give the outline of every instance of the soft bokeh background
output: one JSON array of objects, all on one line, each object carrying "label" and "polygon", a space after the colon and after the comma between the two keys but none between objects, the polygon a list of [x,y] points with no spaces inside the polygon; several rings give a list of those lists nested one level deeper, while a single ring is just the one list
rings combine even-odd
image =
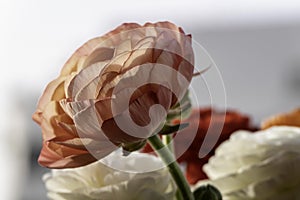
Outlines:
[{"label": "soft bokeh background", "polygon": [[[124,22],[136,22],[140,23],[167,20],[171,21],[183,27],[185,31],[192,34],[194,39],[208,51],[218,67],[223,79],[226,91],[226,102],[228,107],[236,109],[251,116],[254,123],[259,124],[260,120],[274,113],[286,111],[300,105],[300,2],[295,0],[274,1],[270,0],[266,1],[254,0],[250,1],[232,0],[223,1],[161,0],[144,1],[132,0],[125,1],[73,0],[0,0],[0,36],[1,74],[0,82],[1,94],[0,147],[1,151],[0,170],[0,198],[7,200],[19,200],[46,199],[44,187],[41,180],[41,175],[48,170],[37,165],[36,160],[40,149],[41,139],[40,129],[31,121],[31,115],[34,111],[37,100],[47,83],[58,75],[60,68],[72,53],[81,45],[89,39],[103,34]],[[193,87],[196,91],[200,105],[210,105],[210,99],[203,79],[208,83],[211,92],[214,96],[213,105],[221,108],[225,106],[223,90],[216,82],[220,81],[216,72],[212,70],[205,73],[204,78],[199,78],[193,81]]]}]

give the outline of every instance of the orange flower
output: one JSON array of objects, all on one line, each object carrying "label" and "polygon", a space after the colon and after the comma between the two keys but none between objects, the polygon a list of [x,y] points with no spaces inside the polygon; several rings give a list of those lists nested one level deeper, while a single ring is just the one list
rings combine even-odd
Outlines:
[{"label": "orange flower", "polygon": [[[206,174],[202,170],[203,165],[208,162],[208,159],[214,154],[214,150],[224,141],[228,139],[233,132],[240,129],[249,130],[254,130],[250,125],[248,116],[242,114],[238,112],[231,110],[222,111],[214,110],[210,108],[205,108],[207,109],[194,110],[191,116],[187,121],[190,122],[190,127],[183,129],[182,133],[188,141],[189,137],[189,129],[193,130],[193,126],[198,126],[198,131],[196,136],[191,145],[188,149],[178,160],[180,162],[186,162],[187,166],[186,176],[188,180],[191,184],[195,184],[199,180],[207,178]],[[207,134],[218,134],[218,130],[222,132],[216,144],[205,144],[208,146],[213,146],[212,150],[203,158],[199,158],[198,154],[201,146],[202,146],[204,139]],[[180,149],[184,142],[178,141],[177,142],[175,137],[175,148]],[[219,130],[220,127],[224,127],[223,128]],[[197,121],[193,120],[196,119]]]},{"label": "orange flower", "polygon": [[101,37],[91,39],[75,52],[63,67],[58,78],[49,83],[39,101],[36,111],[33,115],[33,119],[41,126],[43,135],[43,146],[39,159],[41,165],[52,168],[78,167],[102,158],[121,146],[125,148],[136,144],[137,148],[158,129],[164,120],[169,109],[183,97],[190,83],[193,73],[193,51],[191,45],[191,36],[184,33],[182,29],[169,22],[148,23],[143,26],[133,23],[124,24]]},{"label": "orange flower", "polygon": [[267,129],[273,126],[295,126],[300,127],[300,108],[298,108],[286,113],[282,113],[269,117],[266,120],[265,118],[261,124],[261,128],[263,129]]}]

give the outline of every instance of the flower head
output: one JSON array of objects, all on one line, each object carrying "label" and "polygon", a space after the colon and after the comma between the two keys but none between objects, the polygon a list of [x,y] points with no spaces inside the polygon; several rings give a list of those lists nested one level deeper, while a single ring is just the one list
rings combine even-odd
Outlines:
[{"label": "flower head", "polygon": [[[47,196],[51,199],[78,200],[108,200],[115,199],[130,200],[137,199],[150,200],[155,199],[174,200],[176,188],[166,168],[162,168],[163,164],[159,159],[151,155],[136,153],[132,153],[130,156],[126,157],[121,156],[120,152],[114,153],[110,157],[79,168],[67,169],[55,169],[44,175],[43,179],[47,188],[48,192]],[[141,173],[134,172],[147,169],[160,167],[160,170]],[[118,168],[125,171],[114,170],[106,165],[118,165]]]},{"label": "flower head", "polygon": [[[201,109],[194,109],[192,115],[184,122],[189,122],[190,126],[179,133],[185,136],[179,139],[174,141],[176,150],[179,152],[183,149],[186,142],[184,142],[192,139],[189,132],[196,128],[197,128],[197,132],[196,136],[191,144],[187,150],[179,157],[178,161],[186,164],[186,174],[188,181],[192,184],[196,184],[199,180],[207,178],[206,174],[202,170],[203,165],[207,162],[210,157],[214,155],[215,149],[224,141],[228,139],[233,132],[241,129],[246,130],[254,130],[255,128],[251,125],[249,116],[243,113],[237,111],[233,109],[228,109],[225,111],[213,108],[203,108]],[[212,148],[209,152],[205,157],[201,158],[199,156],[200,148],[205,145]],[[205,142],[205,138],[209,133],[211,137],[218,137],[218,132],[222,132],[215,144],[213,141],[207,140]]]},{"label": "flower head", "polygon": [[158,23],[148,23],[143,26],[133,23],[127,23],[104,35],[90,40],[75,52],[63,67],[58,78],[49,83],[40,99],[37,109],[33,116],[34,120],[41,126],[43,135],[43,147],[39,159],[39,164],[52,168],[78,167],[93,162],[106,156],[121,146],[126,149],[129,145],[131,150],[135,150],[143,145],[147,138],[160,129],[168,112],[175,104],[179,102],[186,92],[193,74],[193,51],[191,45],[191,36],[184,33],[182,29],[169,22],[160,22]]},{"label": "flower head", "polygon": [[300,141],[300,128],[296,127],[280,126],[273,126],[275,127],[253,133],[246,131],[238,131],[233,134],[228,141],[224,142],[216,149],[216,153],[203,168],[210,180],[204,181],[200,181],[197,185],[209,183],[216,186],[221,192],[224,198],[229,200],[242,199],[258,199],[263,200],[272,199],[277,200],[294,199],[298,199],[300,195],[299,189],[300,185],[300,175],[299,171],[300,163],[300,153],[299,149]]}]

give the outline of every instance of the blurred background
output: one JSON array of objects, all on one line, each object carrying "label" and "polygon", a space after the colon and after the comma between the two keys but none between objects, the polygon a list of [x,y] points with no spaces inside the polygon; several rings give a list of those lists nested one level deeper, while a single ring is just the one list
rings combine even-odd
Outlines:
[{"label": "blurred background", "polygon": [[[74,0],[54,0],[50,1],[40,0],[0,0],[0,19],[1,35],[0,39],[1,71],[0,85],[2,96],[0,100],[2,106],[1,110],[0,131],[1,135],[0,146],[1,151],[0,170],[0,198],[7,200],[19,200],[46,199],[46,193],[41,177],[48,170],[39,166],[36,161],[41,147],[41,132],[39,128],[31,119],[38,99],[47,83],[56,77],[65,62],[77,48],[89,39],[103,34],[125,22],[135,22],[142,23],[168,20],[180,26],[205,48],[216,64],[221,75],[222,81],[216,69],[207,71],[204,76],[194,80],[192,86],[196,92],[196,96],[201,106],[211,105],[211,101],[205,82],[208,84],[214,99],[212,105],[221,108],[227,107],[237,110],[250,116],[254,124],[258,125],[262,119],[275,113],[288,111],[300,105],[300,2],[289,0],[282,1],[260,0],[245,1],[235,0],[220,1],[164,0],[141,1],[133,0],[124,1]],[[223,82],[226,93],[223,89]]]}]

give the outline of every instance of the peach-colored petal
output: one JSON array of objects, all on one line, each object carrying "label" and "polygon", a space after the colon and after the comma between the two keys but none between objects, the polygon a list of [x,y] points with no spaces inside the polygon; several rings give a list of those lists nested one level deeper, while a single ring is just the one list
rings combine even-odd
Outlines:
[{"label": "peach-colored petal", "polygon": [[132,50],[145,49],[153,48],[154,47],[156,38],[152,36],[148,36],[146,37],[145,37],[138,41],[134,47],[133,46]]},{"label": "peach-colored petal", "polygon": [[97,38],[92,39],[87,42],[77,50],[75,52],[71,57],[66,63],[63,67],[61,71],[60,76],[66,76],[72,73],[77,71],[77,66],[79,61],[81,57],[86,56],[88,56],[105,38],[101,37],[97,37]]},{"label": "peach-colored petal", "polygon": [[123,53],[124,52],[131,51],[132,49],[132,43],[130,42],[133,42],[129,39],[128,39],[124,41],[123,41],[117,46],[115,50],[114,57],[118,55]]},{"label": "peach-colored petal", "polygon": [[67,130],[62,127],[59,123],[64,122],[62,123],[68,124],[72,124],[73,122],[71,118],[63,112],[58,102],[54,101],[51,101],[45,108],[41,121],[41,125],[43,136],[43,140],[47,141],[55,139],[60,140],[69,139],[77,136],[76,132],[69,132],[72,130]]},{"label": "peach-colored petal", "polygon": [[60,77],[50,82],[47,86],[38,102],[37,109],[32,118],[38,123],[40,124],[41,122],[41,114],[46,106],[50,101],[57,101],[63,98],[64,98],[64,92],[63,90],[65,77]]},{"label": "peach-colored petal", "polygon": [[76,101],[70,101],[67,99],[63,99],[59,102],[61,106],[61,107],[64,111],[65,112],[72,118],[79,112],[80,112],[88,107],[93,104],[94,104],[94,100],[90,99],[92,100]]},{"label": "peach-colored petal", "polygon": [[[165,88],[161,86],[157,86],[155,90],[149,91],[145,93],[142,93],[142,95],[129,104],[129,110],[131,117],[136,123],[137,124],[141,126],[145,126],[149,124],[151,120],[149,114],[149,112],[152,106],[157,105],[161,105],[166,111],[170,109],[171,106],[172,92],[166,88]],[[166,116],[153,116],[153,119],[157,119],[163,122]],[[159,112],[155,112],[155,114],[159,115]],[[153,130],[149,130],[149,132],[153,133]],[[153,129],[154,129],[158,127],[153,127]]]},{"label": "peach-colored petal", "polygon": [[86,150],[97,159],[101,159],[108,155],[120,147],[120,144],[114,144],[111,142],[107,140],[103,141],[100,141],[88,138],[84,138],[80,137],[82,138],[76,138],[60,142],[56,142],[56,144],[63,145],[64,147],[68,147],[73,149],[82,150]]},{"label": "peach-colored petal", "polygon": [[[104,85],[110,81],[117,73],[121,67],[128,58],[129,57],[129,53],[125,53],[118,56],[118,59],[114,59],[109,63],[105,65],[101,71],[101,73],[98,73],[96,77],[93,79],[78,92],[75,99],[76,101],[80,101],[86,99],[93,99],[100,98],[98,94],[103,93],[100,91]],[[104,99],[105,95],[99,95]]]},{"label": "peach-colored petal", "polygon": [[[142,64],[150,61],[149,58],[151,58],[151,50],[143,49],[145,50],[135,50],[131,52],[125,53],[119,56],[122,56],[122,61],[120,61],[117,57],[114,61],[118,62],[118,61],[122,63],[118,64],[114,64],[116,63],[109,64],[105,70],[103,72],[102,76],[103,80],[101,81],[103,85],[100,89],[99,94],[96,98],[100,98],[102,96],[110,96],[110,95],[109,91],[117,85],[122,78],[123,77],[123,73],[130,68],[136,67],[140,66],[135,64],[140,63]],[[136,63],[131,63],[134,62]]]},{"label": "peach-colored petal", "polygon": [[[149,86],[151,85],[138,89],[133,95],[135,99],[127,101],[128,105],[122,103],[127,102],[118,100],[118,99],[122,99],[122,95],[128,97],[126,89],[121,91],[122,94],[118,94],[116,98],[112,100],[112,105],[115,105],[114,109],[110,109],[114,112],[113,115],[114,117],[103,122],[101,128],[108,138],[114,141],[122,143],[135,142],[141,139],[145,139],[153,134],[156,129],[164,122],[166,115],[168,109],[169,111],[171,104],[172,97],[172,92],[166,88],[159,86]],[[156,105],[159,105],[163,107],[164,112],[160,109],[156,109],[149,113],[151,107]]]},{"label": "peach-colored petal", "polygon": [[[79,93],[82,93],[82,89],[83,90],[97,77],[98,73],[99,75],[104,68],[104,66],[108,63],[104,62],[98,62],[94,64],[93,64],[88,67],[87,67],[82,70],[75,76],[72,79],[68,85],[66,85],[67,89],[66,88],[67,97],[69,98],[73,98],[77,100],[85,100],[83,99],[78,98]],[[93,90],[91,89],[87,91],[92,94],[88,94],[80,95],[85,97],[86,100],[95,96]]]},{"label": "peach-colored petal", "polygon": [[[114,118],[104,121],[101,127],[101,128],[103,132],[110,140],[120,144],[123,143],[128,143],[137,142],[141,140],[142,138],[135,137],[122,130],[116,122],[116,120],[118,120],[119,116],[115,116]],[[123,120],[123,118],[119,120]]]},{"label": "peach-colored petal", "polygon": [[97,112],[97,110],[94,103],[74,115],[74,122],[78,132],[79,136],[85,138],[85,137],[94,139],[98,141],[102,141],[104,142],[111,143],[107,137],[102,133],[101,126],[101,122],[98,117]]},{"label": "peach-colored petal", "polygon": [[[145,24],[146,28],[148,26],[152,26],[154,25],[155,29],[156,27],[157,32],[161,32],[163,31],[169,34],[172,34],[173,36],[170,35],[170,37],[174,37],[177,38],[178,41],[181,41],[183,35],[184,37],[185,35],[185,34],[183,30],[179,27],[178,28],[175,24],[168,22],[160,22],[153,24],[149,23]],[[166,29],[172,30],[170,31],[166,31]]]},{"label": "peach-colored petal", "polygon": [[[175,54],[163,50],[159,51],[150,48],[143,48],[141,49],[133,50],[127,60],[120,65],[112,65],[114,66],[113,70],[109,63],[106,68],[103,72],[103,74],[107,74],[112,72],[116,72],[115,75],[106,80],[102,82],[103,86],[99,92],[99,94],[108,96],[110,95],[109,91],[116,86],[123,77],[123,73],[130,70],[134,67],[139,67],[139,65],[146,63],[158,63],[163,64],[167,66],[173,67],[175,70],[180,69],[184,77],[189,81],[190,81],[192,77],[193,65],[179,56]],[[170,41],[164,48],[178,49],[180,47],[176,41]],[[175,84],[173,88],[178,88]],[[118,60],[117,56],[114,60]],[[151,43],[145,43],[148,45]],[[179,83],[179,88],[181,88],[180,85]]]},{"label": "peach-colored petal", "polygon": [[[96,159],[90,154],[85,150],[81,150],[73,149],[69,147],[65,147],[62,145],[57,144],[49,142],[44,142],[43,145],[38,161],[42,166],[45,166],[51,168],[70,168],[82,166],[90,163],[96,161]],[[64,152],[64,154],[60,153]]]},{"label": "peach-colored petal", "polygon": [[[78,49],[64,65],[58,78],[51,82],[47,87],[39,102],[37,110],[32,117],[41,127],[43,135],[44,145],[40,158],[40,162],[49,167],[77,166],[94,160],[91,154],[100,159],[120,146],[126,146],[126,143],[139,142],[152,134],[163,122],[166,114],[170,107],[179,101],[186,92],[193,73],[193,55],[190,36],[185,34],[182,29],[169,22],[148,23],[143,26],[133,23],[125,23],[105,35],[90,40]],[[125,123],[127,129],[119,125],[120,121]]]},{"label": "peach-colored petal", "polygon": [[181,99],[185,93],[189,85],[189,81],[182,76],[179,76],[176,70],[164,65],[148,63],[141,66],[135,67],[125,73],[121,75],[120,79],[122,81],[115,85],[114,91],[113,93],[116,97],[116,101],[120,101],[116,105],[121,104],[127,102],[125,100],[129,98],[126,93],[129,87],[133,90],[137,88],[136,87],[145,85],[146,84],[156,84],[164,86],[170,89],[174,93],[175,93],[178,99]]},{"label": "peach-colored petal", "polygon": [[[132,23],[125,23],[118,27],[114,30],[104,35],[105,36],[95,38],[90,40],[83,45],[78,49],[75,52],[71,57],[66,63],[62,69],[61,72],[61,76],[66,76],[72,72],[77,71],[78,63],[81,57],[90,55],[95,49],[101,45],[102,47],[106,47],[110,48],[114,46],[116,46],[122,41],[125,39],[129,39],[128,35],[129,31],[130,30],[135,29],[141,27],[140,25]],[[116,38],[112,36],[117,35]],[[108,38],[112,39],[113,41],[109,40]]]},{"label": "peach-colored petal", "polygon": [[110,60],[111,60],[114,54],[114,48],[102,47],[95,49],[85,60],[83,66],[83,68],[87,67],[96,63],[103,62]]}]

